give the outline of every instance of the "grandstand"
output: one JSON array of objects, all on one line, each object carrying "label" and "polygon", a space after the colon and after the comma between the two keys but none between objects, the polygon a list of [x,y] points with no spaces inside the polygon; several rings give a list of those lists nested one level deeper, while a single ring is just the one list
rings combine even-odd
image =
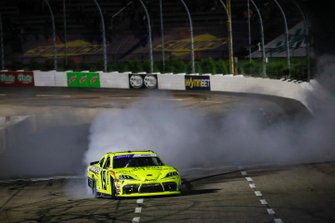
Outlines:
[{"label": "grandstand", "polygon": [[[52,60],[52,35],[50,14],[44,0],[1,0],[0,5],[0,11],[3,21],[3,28],[6,62],[8,66],[16,62],[29,63],[36,62],[41,63]],[[49,0],[50,4],[55,16],[58,56],[60,63],[64,62],[65,52],[64,47],[65,37],[63,4],[65,1],[66,11],[66,18],[67,54],[69,61],[76,63],[87,63],[102,60],[101,31],[99,14],[93,0]],[[103,10],[107,34],[108,52],[109,60],[118,61],[134,59],[144,60],[148,59],[148,46],[147,23],[143,8],[137,0],[98,0]],[[209,57],[224,59],[228,57],[226,41],[227,31],[226,25],[227,17],[225,12],[218,0],[207,1],[195,0],[186,0],[192,16],[196,41],[196,59]],[[189,50],[187,46],[189,39],[189,27],[186,13],[179,0],[163,1],[163,7],[166,48],[167,59],[179,58],[189,60]],[[248,56],[248,27],[246,14],[247,10],[246,0],[232,0],[232,10],[234,49],[235,56],[242,58]],[[265,39],[267,43],[284,32],[284,27],[280,12],[272,1],[256,0],[263,17],[265,28]],[[154,59],[157,61],[161,60],[161,44],[159,0],[145,0],[150,15],[153,31]],[[291,1],[281,1],[288,17],[289,27],[292,27],[301,21],[301,17],[296,9],[292,6]],[[252,11],[251,25],[252,33],[252,49],[257,50],[257,43],[260,42],[259,21],[253,9]],[[121,13],[113,17],[122,7],[126,7]]]}]

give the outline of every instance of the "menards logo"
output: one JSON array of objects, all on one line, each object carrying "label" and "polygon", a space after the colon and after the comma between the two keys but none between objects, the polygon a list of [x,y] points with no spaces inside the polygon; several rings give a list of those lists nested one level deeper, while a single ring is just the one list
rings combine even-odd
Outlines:
[{"label": "menards logo", "polygon": [[[227,43],[227,42],[226,38],[219,38],[211,34],[205,33],[207,34],[198,35],[194,37],[194,50],[197,51],[203,51],[208,50],[215,49]],[[190,48],[191,40],[190,38],[185,38],[187,39],[175,40],[167,41],[164,45],[165,51],[169,52],[173,55],[184,55],[190,52]],[[154,49],[156,50],[154,51],[161,51],[162,47],[162,44],[158,44]]]},{"label": "menards logo", "polygon": [[[65,44],[57,44],[56,47],[56,56],[59,57],[64,57],[65,52],[67,56],[90,55],[100,54],[103,50],[103,46],[101,45],[94,45],[86,41],[80,40],[75,40],[77,41],[72,41],[67,43],[67,47],[65,47]],[[54,46],[52,45],[49,45],[45,46],[39,46],[35,48],[29,50],[24,53],[25,58],[26,57],[53,57],[54,55]]]}]

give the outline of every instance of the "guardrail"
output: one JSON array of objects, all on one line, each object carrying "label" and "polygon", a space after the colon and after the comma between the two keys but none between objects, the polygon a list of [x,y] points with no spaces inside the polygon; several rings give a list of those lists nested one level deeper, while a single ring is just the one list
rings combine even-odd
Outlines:
[{"label": "guardrail", "polygon": [[[164,74],[156,73],[151,74],[143,72],[139,73],[125,72],[121,72],[83,71],[79,72],[67,71],[62,72],[56,71],[0,71],[0,86],[26,87],[61,87],[84,88],[117,88],[122,89],[141,88],[167,90],[198,90],[222,92],[248,93],[283,97],[300,101],[304,105],[313,113],[313,107],[307,99],[308,95],[315,91],[322,92],[322,89],[316,81],[307,82],[303,82],[291,80],[283,80],[261,78],[251,77],[239,75],[235,76],[231,75],[213,75],[207,74],[203,75],[195,74],[187,74],[183,73],[177,74],[168,73]],[[320,93],[314,93],[320,96]]]}]

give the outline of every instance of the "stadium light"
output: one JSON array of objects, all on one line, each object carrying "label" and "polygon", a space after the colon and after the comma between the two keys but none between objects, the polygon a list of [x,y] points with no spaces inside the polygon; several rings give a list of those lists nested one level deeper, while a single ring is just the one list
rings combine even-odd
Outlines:
[{"label": "stadium light", "polygon": [[260,11],[259,10],[259,9],[253,0],[250,0],[253,5],[254,6],[259,17],[260,22],[261,36],[262,53],[262,74],[265,78],[266,74],[266,64],[265,49],[264,32],[263,22]]},{"label": "stadium light", "polygon": [[165,72],[165,47],[164,30],[163,13],[163,9],[162,0],[160,0],[160,15],[161,31],[161,37],[162,53],[162,58],[163,72]]},{"label": "stadium light", "polygon": [[54,56],[54,70],[57,70],[57,55],[56,40],[56,36],[55,21],[53,12],[51,7],[49,3],[49,0],[44,0],[47,6],[51,16],[52,24],[52,32],[53,40]]},{"label": "stadium light", "polygon": [[288,72],[288,76],[290,76],[291,63],[290,58],[290,52],[289,37],[288,26],[286,16],[283,9],[277,0],[273,0],[278,7],[279,8],[284,20],[285,30],[286,38],[286,42],[287,60]]},{"label": "stadium light", "polygon": [[4,70],[4,65],[5,61],[4,56],[4,49],[3,34],[3,30],[2,17],[0,13],[0,39],[1,55],[1,70]]},{"label": "stadium light", "polygon": [[149,40],[150,56],[150,73],[153,73],[153,51],[152,42],[152,38],[151,23],[149,14],[147,8],[143,2],[142,0],[139,0],[144,9],[147,19],[148,25],[148,34],[149,34],[148,36]]},{"label": "stadium light", "polygon": [[104,71],[107,72],[107,48],[106,39],[105,24],[103,14],[100,6],[98,2],[96,1],[98,0],[94,0],[95,3],[98,9],[101,19],[102,34],[103,46],[103,50],[104,66]]},{"label": "stadium light", "polygon": [[195,63],[194,46],[194,42],[193,29],[193,25],[191,15],[189,10],[185,2],[183,1],[185,0],[180,0],[184,7],[187,13],[190,27],[191,46],[191,52],[192,68],[192,73],[195,73]]}]

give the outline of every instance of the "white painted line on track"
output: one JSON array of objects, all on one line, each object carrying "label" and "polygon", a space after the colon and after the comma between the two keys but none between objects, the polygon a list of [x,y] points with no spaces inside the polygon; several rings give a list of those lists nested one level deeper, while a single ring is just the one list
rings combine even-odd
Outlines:
[{"label": "white painted line on track", "polygon": [[256,187],[256,185],[254,184],[249,184],[249,186],[251,189],[255,189]]},{"label": "white painted line on track", "polygon": [[271,208],[267,208],[267,211],[269,215],[274,215],[275,213],[275,211]]},{"label": "white painted line on track", "polygon": [[34,96],[39,97],[56,97],[69,98],[72,96],[70,95],[60,95],[46,94],[38,94]]},{"label": "white painted line on track", "polygon": [[257,197],[259,197],[263,196],[261,192],[262,191],[256,191],[254,192]]},{"label": "white painted line on track", "polygon": [[[249,186],[257,197],[261,197],[260,198],[259,200],[261,204],[266,206],[266,210],[269,215],[272,216],[273,216],[274,222],[275,223],[283,223],[282,219],[278,218],[277,217],[276,212],[270,206],[267,201],[263,198],[263,193],[262,195],[261,191],[256,191],[256,185],[251,177],[245,177],[246,180],[249,184]],[[245,171],[242,171],[241,174],[242,176],[246,176],[249,174]]]},{"label": "white painted line on track", "polygon": [[222,101],[206,100],[208,101],[203,101],[201,102],[207,103],[220,104],[222,104]]},{"label": "white painted line on track", "polygon": [[143,204],[144,200],[145,199],[137,199],[136,203],[139,204]]},{"label": "white painted line on track", "polygon": [[142,211],[142,207],[136,207],[135,209],[135,213],[141,213]]},{"label": "white painted line on track", "polygon": [[139,223],[140,221],[140,217],[135,217],[132,219],[132,223]]},{"label": "white painted line on track", "polygon": [[253,179],[250,177],[246,177],[245,179],[249,182],[253,182]]},{"label": "white painted line on track", "polygon": [[175,101],[183,101],[188,99],[180,98],[169,98],[164,100]]},{"label": "white painted line on track", "polygon": [[268,202],[264,199],[260,199],[261,204],[264,205],[268,205]]},{"label": "white painted line on track", "polygon": [[136,99],[135,97],[117,97],[117,99],[123,99],[127,100]]},{"label": "white painted line on track", "polygon": [[[144,199],[138,199],[136,200],[137,206],[135,209],[134,213],[137,214],[141,214],[142,210],[141,204],[142,205],[144,201]],[[132,219],[132,223],[138,223],[140,222],[140,218],[141,217],[137,216]]]}]

